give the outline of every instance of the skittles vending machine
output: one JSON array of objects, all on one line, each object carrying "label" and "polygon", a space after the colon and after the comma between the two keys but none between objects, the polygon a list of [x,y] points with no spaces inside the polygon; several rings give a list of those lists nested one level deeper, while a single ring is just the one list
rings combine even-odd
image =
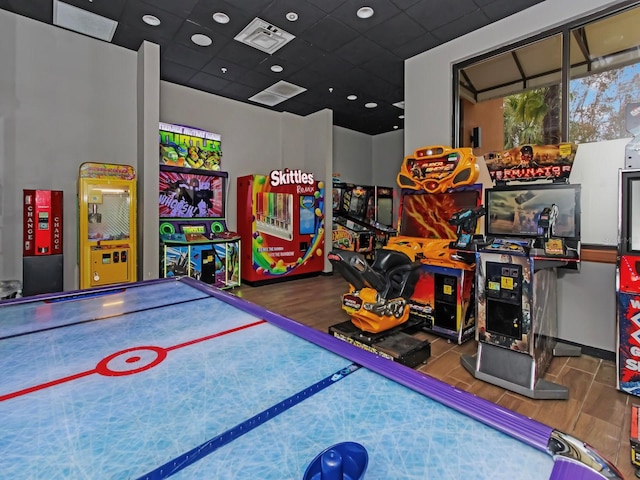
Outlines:
[{"label": "skittles vending machine", "polygon": [[316,275],[322,271],[324,264],[324,182],[315,181],[313,173],[305,173],[299,170],[272,170],[268,176],[260,175],[250,175],[237,178],[237,227],[242,239],[241,258],[241,279],[251,285],[260,285],[290,279],[295,277]]},{"label": "skittles vending machine", "polygon": [[137,278],[136,221],[136,174],[133,167],[126,165],[95,163],[83,163],[79,169],[79,268],[81,289],[128,282],[135,282]]}]

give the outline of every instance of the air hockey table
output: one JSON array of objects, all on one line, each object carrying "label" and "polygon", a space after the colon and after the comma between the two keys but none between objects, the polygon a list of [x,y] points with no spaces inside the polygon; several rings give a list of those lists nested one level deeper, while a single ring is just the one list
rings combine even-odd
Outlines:
[{"label": "air hockey table", "polygon": [[[612,464],[579,440],[392,361],[380,357],[190,278],[159,280],[45,296],[0,301],[0,478],[154,479],[343,479],[594,479],[622,477]],[[332,447],[361,446],[360,471],[353,470],[354,454]]]}]

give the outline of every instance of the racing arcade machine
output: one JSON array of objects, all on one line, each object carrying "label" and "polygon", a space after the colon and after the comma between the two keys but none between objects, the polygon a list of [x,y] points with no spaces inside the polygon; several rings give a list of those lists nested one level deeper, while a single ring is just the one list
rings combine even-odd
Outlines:
[{"label": "racing arcade machine", "polygon": [[[430,345],[425,332],[437,332],[459,341],[464,337],[469,338],[473,332],[472,298],[473,266],[456,256],[457,250],[448,247],[456,238],[456,226],[448,222],[455,212],[479,206],[480,188],[467,186],[477,180],[478,170],[470,149],[450,149],[446,147],[426,147],[415,152],[415,156],[406,158],[398,182],[403,187],[401,235],[390,239],[388,245],[377,251],[370,268],[363,259],[355,254],[334,249],[328,257],[336,269],[350,284],[349,292],[342,297],[342,307],[353,320],[330,326],[329,334],[385,357],[412,367],[426,360],[430,354]],[[440,237],[434,232],[444,232]],[[461,222],[470,229],[468,222]],[[478,211],[469,217],[477,217]],[[460,218],[468,216],[460,213]]]},{"label": "racing arcade machine", "polygon": [[[553,356],[580,356],[580,349],[557,343],[557,268],[578,270],[580,260],[580,186],[566,183],[577,147],[569,144],[551,146],[525,146],[520,151],[488,156],[487,165],[497,186],[485,191],[486,220],[485,225],[486,244],[478,248],[476,263],[476,338],[479,347],[475,356],[462,356],[461,363],[474,377],[534,399],[568,399],[568,388],[548,381],[543,376]],[[553,179],[548,183],[526,183],[541,178]],[[504,184],[517,178],[518,183]]]}]

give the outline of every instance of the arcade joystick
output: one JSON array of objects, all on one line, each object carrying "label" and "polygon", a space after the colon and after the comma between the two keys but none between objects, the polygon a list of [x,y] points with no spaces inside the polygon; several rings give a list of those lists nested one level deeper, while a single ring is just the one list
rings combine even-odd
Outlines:
[{"label": "arcade joystick", "polygon": [[304,473],[303,480],[362,480],[368,464],[368,455],[366,449],[360,444],[353,442],[343,442],[334,445],[326,449],[315,457],[309,465]]}]

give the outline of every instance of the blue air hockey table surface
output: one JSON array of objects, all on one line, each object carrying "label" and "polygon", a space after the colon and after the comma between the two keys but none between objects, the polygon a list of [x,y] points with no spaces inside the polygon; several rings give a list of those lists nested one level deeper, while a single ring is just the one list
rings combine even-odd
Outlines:
[{"label": "blue air hockey table surface", "polygon": [[380,357],[192,279],[181,277],[47,296],[0,301],[0,420],[0,478],[152,479],[173,477],[179,479],[303,479],[342,478],[315,473],[309,466],[322,451],[341,442],[354,442],[365,448],[369,459],[363,479],[583,479],[622,478],[612,465],[579,440],[394,362]]}]

